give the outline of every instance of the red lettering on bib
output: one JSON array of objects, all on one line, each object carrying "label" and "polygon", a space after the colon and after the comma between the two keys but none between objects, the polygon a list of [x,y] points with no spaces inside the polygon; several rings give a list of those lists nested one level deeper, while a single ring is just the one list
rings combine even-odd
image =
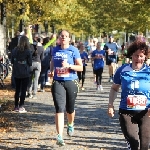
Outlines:
[{"label": "red lettering on bib", "polygon": [[147,97],[144,95],[128,95],[127,100],[127,108],[143,109],[147,108],[146,107]]},{"label": "red lettering on bib", "polygon": [[69,68],[63,67],[56,67],[56,71],[57,77],[69,77],[69,74],[70,72]]}]

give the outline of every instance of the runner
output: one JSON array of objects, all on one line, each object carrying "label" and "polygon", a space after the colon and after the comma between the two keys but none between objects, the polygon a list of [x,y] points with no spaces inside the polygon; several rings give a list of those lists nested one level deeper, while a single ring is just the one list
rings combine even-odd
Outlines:
[{"label": "runner", "polygon": [[80,71],[81,72],[78,71],[77,73],[79,81],[79,84],[81,80],[82,81],[81,86],[81,90],[85,90],[85,88],[83,87],[85,79],[86,68],[87,64],[86,64],[88,61],[88,55],[86,51],[85,52],[85,47],[83,43],[81,43],[79,48],[80,52],[81,60],[82,58],[83,67],[83,71],[82,72]]},{"label": "runner", "polygon": [[[90,39],[90,45],[89,43],[90,47],[89,58],[91,60],[92,68],[94,63],[91,57],[94,50],[96,50],[96,40],[94,39]],[[93,67],[93,74],[94,80],[94,84],[96,84],[96,75]]]},{"label": "runner", "polygon": [[94,68],[96,75],[97,90],[97,92],[102,92],[103,90],[103,88],[101,84],[102,79],[102,75],[104,66],[104,61],[105,51],[103,50],[101,50],[101,44],[99,41],[97,44],[97,47],[95,51],[93,51],[92,56],[92,58],[94,62],[93,68]]},{"label": "runner", "polygon": [[57,139],[57,144],[61,145],[61,146],[65,145],[65,143],[63,139],[64,119],[64,112],[66,109],[68,121],[67,132],[68,136],[72,136],[74,132],[74,125],[75,109],[74,111],[75,99],[76,99],[79,87],[78,82],[78,77],[76,72],[79,71],[83,71],[83,67],[81,58],[78,49],[71,45],[69,45],[70,38],[70,34],[67,30],[62,30],[59,35],[59,37],[60,45],[56,46],[53,50],[52,56],[51,67],[50,65],[51,77],[53,74],[53,68],[54,70],[54,74],[52,88],[52,94],[55,107],[56,111],[55,119],[57,134],[58,132]]},{"label": "runner", "polygon": [[121,99],[119,109],[119,113],[120,117],[119,119],[121,128],[125,138],[126,139],[130,150],[138,150],[139,147],[140,149],[141,150],[148,150],[149,146],[150,136],[150,127],[149,129],[150,121],[150,97],[149,93],[150,85],[150,75],[149,77],[150,71],[150,67],[145,64],[145,58],[147,57],[148,53],[148,47],[145,42],[137,41],[135,41],[129,46],[128,51],[128,55],[133,57],[132,58],[132,63],[130,64],[126,64],[120,67],[116,72],[114,76],[114,82],[111,88],[109,96],[108,113],[109,116],[112,117],[114,116],[114,108],[113,103],[117,96],[117,92],[118,92],[120,85],[122,90],[121,95]]},{"label": "runner", "polygon": [[118,48],[116,44],[116,43],[113,42],[114,39],[113,36],[109,36],[109,42],[106,43],[104,47],[104,50],[106,50],[106,65],[108,65],[110,80],[109,78],[109,82],[113,82],[113,78],[116,68],[116,63],[117,59],[116,61],[117,55],[116,57]]}]

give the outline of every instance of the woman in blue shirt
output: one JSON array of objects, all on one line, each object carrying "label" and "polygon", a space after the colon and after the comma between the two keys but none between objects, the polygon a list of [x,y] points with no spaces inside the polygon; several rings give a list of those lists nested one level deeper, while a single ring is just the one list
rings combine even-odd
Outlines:
[{"label": "woman in blue shirt", "polygon": [[96,50],[93,51],[92,55],[92,59],[94,62],[93,68],[95,72],[96,76],[97,90],[97,92],[102,92],[103,90],[102,83],[101,85],[102,79],[102,75],[104,66],[104,62],[105,52],[104,50],[101,50],[101,43],[99,42],[98,41]]},{"label": "woman in blue shirt", "polygon": [[88,55],[86,51],[85,52],[85,47],[83,43],[82,42],[79,46],[80,54],[82,60],[83,66],[83,71],[82,72],[80,71],[77,72],[78,78],[80,83],[80,81],[82,81],[81,86],[81,90],[85,90],[83,86],[84,84],[85,78],[86,68],[87,64],[86,64],[88,61]]},{"label": "woman in blue shirt", "polygon": [[60,45],[56,46],[53,50],[52,55],[52,59],[50,68],[51,74],[50,76],[52,76],[54,70],[53,82],[52,85],[52,94],[55,107],[56,111],[55,119],[57,134],[58,132],[57,139],[57,144],[61,145],[61,146],[65,145],[63,138],[64,120],[64,112],[66,109],[68,122],[67,131],[68,136],[72,136],[74,132],[74,125],[75,109],[74,111],[75,100],[77,96],[78,90],[78,77],[76,72],[79,71],[83,71],[83,67],[81,58],[78,49],[73,46],[69,44],[70,40],[70,34],[67,30],[63,30],[59,33],[59,37]]},{"label": "woman in blue shirt", "polygon": [[126,140],[128,144],[128,148],[132,150],[138,150],[139,147],[140,149],[141,150],[148,150],[149,146],[150,136],[150,126],[149,128],[150,122],[150,71],[150,67],[145,64],[144,62],[148,55],[148,47],[145,42],[139,41],[134,41],[128,48],[127,56],[132,57],[132,63],[123,65],[119,68],[117,70],[114,76],[114,82],[111,88],[109,96],[108,113],[109,116],[112,117],[114,116],[114,108],[113,103],[117,96],[117,93],[119,89],[120,86],[122,90],[119,110],[119,115],[120,115],[119,119],[121,128]]}]

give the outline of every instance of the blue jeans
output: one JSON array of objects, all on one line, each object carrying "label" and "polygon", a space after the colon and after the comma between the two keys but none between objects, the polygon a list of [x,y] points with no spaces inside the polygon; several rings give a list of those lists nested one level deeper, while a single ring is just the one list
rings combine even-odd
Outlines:
[{"label": "blue jeans", "polygon": [[38,82],[41,70],[41,63],[39,62],[32,62],[32,66],[37,69],[35,71],[34,69],[31,73],[30,79],[29,80],[28,93],[31,94],[32,94],[32,90],[33,92],[33,94],[36,95],[38,87]]},{"label": "blue jeans", "polygon": [[41,89],[45,88],[44,87],[46,82],[47,82],[46,78],[48,67],[46,66],[42,66],[40,75],[39,80],[39,84],[41,84]]}]

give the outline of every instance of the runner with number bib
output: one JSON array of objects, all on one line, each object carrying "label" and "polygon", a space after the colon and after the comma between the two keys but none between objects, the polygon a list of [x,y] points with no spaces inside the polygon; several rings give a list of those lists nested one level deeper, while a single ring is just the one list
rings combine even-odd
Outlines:
[{"label": "runner with number bib", "polygon": [[102,76],[104,65],[105,50],[101,50],[101,43],[99,42],[98,41],[96,50],[93,51],[92,55],[92,59],[94,62],[93,68],[96,74],[97,91],[98,92],[102,92],[103,90],[102,83],[101,85],[102,80]]},{"label": "runner with number bib", "polygon": [[119,119],[121,128],[126,140],[128,145],[128,149],[135,150],[148,150],[149,146],[150,136],[150,129],[149,124],[150,126],[150,67],[148,66],[144,63],[146,58],[148,54],[148,47],[145,42],[137,41],[135,41],[129,46],[127,55],[131,57],[132,57],[132,63],[128,64],[126,64],[117,69],[117,70],[114,76],[114,83],[111,88],[109,96],[108,113],[109,116],[112,117],[114,116],[114,108],[113,103],[117,96],[117,93],[119,89],[120,86],[122,90],[119,110]]},{"label": "runner with number bib", "polygon": [[78,71],[77,73],[79,81],[80,84],[80,80],[82,82],[81,85],[81,90],[83,91],[86,89],[82,86],[84,85],[85,77],[87,63],[89,59],[88,60],[88,55],[86,51],[85,52],[85,47],[83,43],[82,42],[79,46],[80,54],[82,60],[83,66],[83,71],[82,72],[80,71],[81,72]]},{"label": "runner with number bib", "polygon": [[70,34],[67,30],[63,30],[59,33],[59,37],[60,45],[56,46],[53,50],[52,55],[52,59],[50,69],[51,73],[50,74],[51,77],[54,70],[54,74],[52,86],[52,93],[54,104],[56,111],[55,120],[57,133],[57,144],[62,146],[66,144],[65,143],[63,139],[64,119],[64,111],[68,112],[67,113],[68,124],[67,125],[67,135],[72,136],[74,132],[74,122],[75,112],[74,108],[75,102],[79,88],[78,81],[77,71],[83,71],[83,67],[81,58],[78,49],[73,46],[69,44],[70,40]]}]

